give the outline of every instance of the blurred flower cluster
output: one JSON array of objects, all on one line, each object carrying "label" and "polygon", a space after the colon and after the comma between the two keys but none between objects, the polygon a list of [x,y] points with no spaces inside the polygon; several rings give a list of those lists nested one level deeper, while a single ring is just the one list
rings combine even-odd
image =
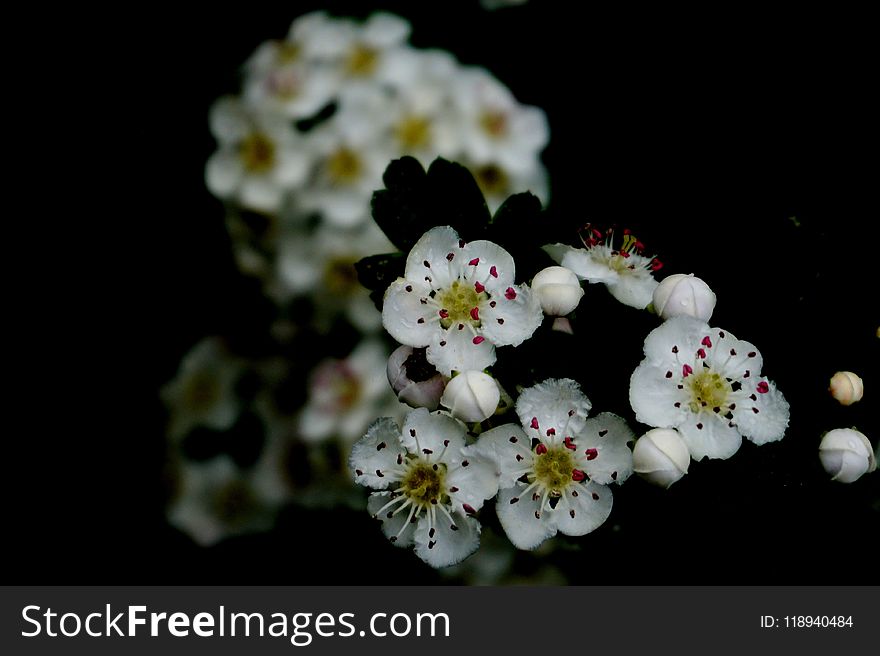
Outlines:
[{"label": "blurred flower cluster", "polygon": [[[172,493],[167,519],[204,547],[230,536],[271,529],[278,512],[289,503],[312,508],[366,505],[346,468],[351,447],[378,415],[402,420],[413,399],[388,385],[389,380],[418,389],[410,354],[389,363],[393,342],[381,332],[382,316],[368,290],[359,284],[354,264],[364,257],[396,250],[371,217],[371,200],[390,161],[409,154],[426,165],[440,155],[467,165],[493,212],[511,193],[529,190],[546,201],[549,183],[540,155],[550,136],[544,111],[518,103],[509,89],[482,68],[461,66],[450,53],[409,46],[410,24],[394,15],[378,13],[360,22],[318,12],[297,18],[285,39],[263,42],[242,67],[241,94],[219,98],[209,112],[209,127],[218,145],[205,167],[205,186],[222,202],[236,266],[243,277],[258,281],[257,289],[272,308],[259,349],[229,335],[207,336],[192,347],[160,394],[166,408]],[[439,399],[448,378],[432,373]]]}]

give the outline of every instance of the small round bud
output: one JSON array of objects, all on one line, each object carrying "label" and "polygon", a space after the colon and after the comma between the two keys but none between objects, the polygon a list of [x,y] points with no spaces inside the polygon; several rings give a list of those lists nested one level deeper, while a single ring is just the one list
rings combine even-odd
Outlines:
[{"label": "small round bud", "polygon": [[829,390],[834,399],[844,406],[848,406],[862,399],[863,393],[863,383],[861,378],[855,374],[847,371],[848,372],[838,372],[830,379]]},{"label": "small round bud", "polygon": [[633,458],[634,471],[641,477],[651,483],[668,489],[672,484],[679,480],[687,473],[690,461],[690,454],[687,446],[677,430],[668,428],[657,428],[649,431],[634,443]]},{"label": "small round bud", "polygon": [[399,400],[415,408],[424,407],[435,411],[439,405],[441,396],[444,391],[447,379],[434,369],[424,358],[424,349],[414,349],[408,346],[401,346],[394,351],[389,358],[387,366],[387,376],[392,388],[397,395]]},{"label": "small round bud", "polygon": [[559,266],[550,266],[537,273],[532,280],[531,288],[537,296],[544,313],[551,316],[563,316],[569,314],[577,307],[584,292],[576,275],[569,269]]},{"label": "small round bud", "polygon": [[835,429],[830,431],[823,437],[819,447],[819,454],[823,467],[828,474],[832,475],[832,480],[847,483],[852,483],[866,473],[876,470],[876,459],[870,443],[866,436],[860,432],[853,429]]},{"label": "small round bud", "polygon": [[663,279],[654,291],[653,298],[653,305],[657,314],[664,320],[683,315],[691,316],[708,322],[712,315],[716,302],[716,296],[704,281],[690,274],[673,274]]},{"label": "small round bud", "polygon": [[444,406],[449,409],[453,416],[466,422],[478,422],[486,419],[495,413],[501,397],[499,387],[495,380],[490,376],[480,371],[466,371],[452,378],[447,385],[440,402]]}]

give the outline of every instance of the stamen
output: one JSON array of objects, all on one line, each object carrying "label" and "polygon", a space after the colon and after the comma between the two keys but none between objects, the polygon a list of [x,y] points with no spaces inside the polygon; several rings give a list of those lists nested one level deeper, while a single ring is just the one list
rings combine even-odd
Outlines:
[{"label": "stamen", "polygon": [[598,450],[595,448],[589,448],[585,450],[585,452],[588,461],[595,460],[598,456]]},{"label": "stamen", "polygon": [[477,266],[479,263],[479,258],[477,257],[478,258],[474,258],[467,263],[471,266]]},{"label": "stamen", "polygon": [[764,394],[768,393],[769,391],[769,386],[767,382],[763,381],[762,381],[758,383],[757,388],[756,388],[759,393]]},{"label": "stamen", "polygon": [[478,345],[482,343],[486,339],[482,336],[478,335],[473,338],[472,342],[473,344]]},{"label": "stamen", "polygon": [[582,470],[576,469],[572,469],[572,480],[580,482],[586,479],[586,474]]},{"label": "stamen", "polygon": [[530,427],[533,429],[538,430],[539,426],[538,421],[536,417],[533,417],[531,420]]},{"label": "stamen", "polygon": [[477,293],[481,293],[485,291],[485,286],[481,283],[478,281],[474,283],[474,288]]},{"label": "stamen", "polygon": [[684,364],[682,368],[682,374],[685,378],[690,375],[693,374],[693,370],[691,366],[687,364]]},{"label": "stamen", "polygon": [[505,297],[509,300],[514,300],[517,296],[517,294],[513,287],[508,287],[505,292]]},{"label": "stamen", "polygon": [[498,278],[498,274],[496,266],[493,265],[490,269],[489,273],[492,277],[497,278]]},{"label": "stamen", "polygon": [[538,455],[542,455],[546,453],[547,452],[547,448],[543,443],[539,443],[535,448],[535,453]]}]

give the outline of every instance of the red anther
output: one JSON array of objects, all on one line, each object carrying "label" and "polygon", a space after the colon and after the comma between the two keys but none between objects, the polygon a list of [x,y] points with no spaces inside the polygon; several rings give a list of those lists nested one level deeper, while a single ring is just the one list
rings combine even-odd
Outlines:
[{"label": "red anther", "polygon": [[546,453],[547,451],[547,447],[542,443],[540,443],[536,446],[535,451],[537,455],[542,455]]},{"label": "red anther", "polygon": [[513,300],[516,298],[517,294],[515,290],[511,287],[508,287],[505,292],[505,297],[509,300]]},{"label": "red anther", "polygon": [[633,246],[635,250],[639,251],[639,252],[643,251],[645,247],[643,243],[639,241],[636,241]]},{"label": "red anther", "polygon": [[472,343],[476,345],[478,345],[482,343],[486,339],[482,336],[478,336],[473,337]]},{"label": "red anther", "polygon": [[490,272],[489,272],[491,276],[497,278],[498,274],[496,266],[493,265],[490,269]]},{"label": "red anther", "polygon": [[[552,427],[546,430],[547,437],[548,436],[555,436],[556,433],[555,428]],[[565,439],[569,439],[571,438],[567,438]]]},{"label": "red anther", "polygon": [[626,251],[621,251],[619,254],[620,256],[624,258],[628,258],[630,257],[630,253]]},{"label": "red anther", "polygon": [[449,313],[446,309],[443,309],[439,310],[439,316],[443,319],[445,319],[449,317]]},{"label": "red anther", "polygon": [[470,314],[471,318],[475,321],[479,321],[480,320],[479,313],[479,307],[475,307],[470,310]]},{"label": "red anther", "polygon": [[706,358],[706,353],[704,349],[703,348],[699,348],[696,353],[699,358],[704,359]]},{"label": "red anther", "polygon": [[687,377],[689,375],[693,374],[693,370],[691,366],[687,364],[684,364],[682,368],[682,373],[683,377]]},{"label": "red anther", "polygon": [[600,231],[594,228],[590,230],[596,240],[601,240],[603,236],[603,235]]},{"label": "red anther", "polygon": [[656,259],[654,259],[651,264],[650,267],[652,271],[656,271],[660,270],[663,266],[662,262]]},{"label": "red anther", "polygon": [[586,475],[583,471],[576,469],[572,469],[572,480],[580,482],[586,479]]},{"label": "red anther", "polygon": [[532,417],[530,424],[531,429],[539,429],[539,426],[538,421],[536,417]]},{"label": "red anther", "polygon": [[764,394],[768,393],[769,391],[769,386],[767,382],[763,381],[759,382],[756,388],[759,393]]},{"label": "red anther", "polygon": [[565,437],[563,441],[564,446],[568,449],[573,451],[576,450],[576,446],[573,442],[572,438],[570,437]]},{"label": "red anther", "polygon": [[479,264],[479,258],[472,258],[474,259],[470,260],[468,264],[472,266],[475,266]]},{"label": "red anther", "polygon": [[467,514],[472,515],[476,513],[475,509],[471,506],[468,504],[462,504],[462,506],[464,510]]},{"label": "red anther", "polygon": [[705,336],[701,342],[701,344],[707,347],[711,348],[712,346],[712,342],[709,336]]},{"label": "red anther", "polygon": [[624,235],[628,235],[631,234],[631,230],[629,229],[624,229],[623,232]]},{"label": "red anther", "polygon": [[479,282],[475,282],[474,286],[475,290],[477,293],[481,293],[485,290],[485,286],[481,283]]},{"label": "red anther", "polygon": [[585,449],[585,453],[588,461],[593,460],[598,457],[598,453],[597,449],[593,448]]}]

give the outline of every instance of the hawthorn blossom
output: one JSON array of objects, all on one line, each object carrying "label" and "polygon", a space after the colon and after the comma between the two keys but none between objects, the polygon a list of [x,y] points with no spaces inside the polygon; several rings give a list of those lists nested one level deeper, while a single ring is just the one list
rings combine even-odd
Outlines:
[{"label": "hawthorn blossom", "polygon": [[206,164],[205,179],[208,189],[219,198],[226,200],[238,200],[243,206],[261,212],[274,213],[280,209],[287,193],[305,182],[310,163],[308,154],[295,131],[283,119],[267,113],[250,111],[236,98],[226,97],[217,101],[211,111],[211,130],[219,144],[219,150],[212,155]]},{"label": "hawthorn blossom", "polygon": [[624,230],[622,243],[615,247],[613,230],[609,230],[604,234],[595,229],[589,229],[587,237],[582,240],[586,248],[575,248],[562,244],[548,245],[543,248],[558,264],[571,270],[581,279],[593,283],[603,283],[617,300],[626,305],[640,309],[646,308],[652,301],[654,291],[658,284],[651,272],[661,269],[662,264],[655,258],[642,255],[644,247],[628,230]]},{"label": "hawthorn blossom", "polygon": [[400,343],[417,348],[427,347],[426,358],[444,376],[451,376],[452,371],[481,370],[495,363],[495,345],[518,345],[531,336],[541,323],[543,316],[538,300],[527,285],[515,285],[515,263],[507,251],[492,242],[481,240],[467,243],[449,226],[431,228],[414,246],[407,257],[404,277],[392,283],[385,294],[382,316],[385,329]]},{"label": "hawthorn blossom", "polygon": [[649,334],[644,345],[645,358],[632,374],[630,386],[630,401],[638,421],[654,427],[677,428],[695,461],[704,457],[726,459],[737,453],[744,436],[759,445],[782,439],[789,420],[789,405],[773,383],[761,375],[762,358],[757,348],[725,331],[688,316],[671,318]]},{"label": "hawthorn blossom", "polygon": [[633,458],[628,443],[636,438],[623,419],[608,412],[587,420],[591,404],[574,380],[566,379],[551,379],[523,391],[516,403],[516,411],[523,425],[508,424],[493,429],[481,435],[476,446],[479,451],[495,461],[500,473],[498,498],[496,508],[501,524],[512,543],[520,549],[531,550],[559,532],[573,536],[584,535],[598,528],[611,513],[612,493],[608,485],[613,482],[622,483],[632,474]]},{"label": "hawthorn blossom", "polygon": [[460,422],[446,415],[421,408],[408,413],[402,430],[388,417],[377,420],[352,450],[350,464],[357,483],[378,490],[369,496],[368,511],[383,524],[382,531],[396,546],[405,547],[415,544],[415,553],[424,561],[437,569],[459,563],[479,547],[480,523],[473,517],[485,501],[496,494],[498,483],[492,463],[465,445],[465,428]]}]

